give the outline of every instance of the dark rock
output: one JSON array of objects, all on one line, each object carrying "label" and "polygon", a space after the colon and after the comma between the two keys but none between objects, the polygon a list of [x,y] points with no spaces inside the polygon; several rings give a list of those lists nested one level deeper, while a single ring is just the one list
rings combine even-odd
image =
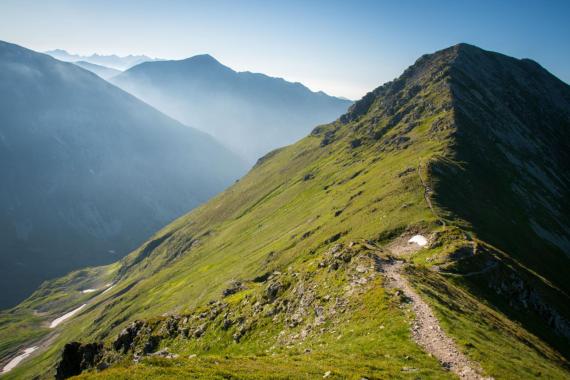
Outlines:
[{"label": "dark rock", "polygon": [[153,335],[148,338],[143,347],[143,352],[144,354],[148,354],[154,352],[158,347],[160,343],[160,337]]},{"label": "dark rock", "polygon": [[233,320],[227,318],[223,320],[221,328],[224,330],[228,330],[233,324],[234,323]]},{"label": "dark rock", "polygon": [[194,332],[194,337],[197,338],[201,337],[205,332],[206,330],[206,324],[201,324],[203,325],[198,326]]},{"label": "dark rock", "polygon": [[179,317],[170,317],[166,322],[165,328],[168,335],[171,337],[178,335],[179,329],[178,330],[179,321]]},{"label": "dark rock", "polygon": [[277,296],[279,292],[282,288],[283,286],[281,283],[277,282],[271,282],[267,287],[264,296],[265,299],[269,301],[273,301]]},{"label": "dark rock", "polygon": [[245,325],[242,326],[241,325],[233,335],[232,338],[233,336],[234,341],[239,343],[243,336],[246,334],[249,329],[249,327]]},{"label": "dark rock", "polygon": [[253,280],[254,283],[261,283],[267,281],[267,280],[271,274],[270,272],[267,272],[262,275],[258,276],[256,276]]},{"label": "dark rock", "polygon": [[144,324],[142,321],[133,321],[127,328],[123,329],[113,344],[114,350],[118,351],[122,350],[124,354],[130,349],[132,345],[134,340],[138,334],[138,333]]},{"label": "dark rock", "polygon": [[412,173],[415,172],[415,168],[411,167],[408,167],[403,171],[398,174],[398,177],[402,177]]},{"label": "dark rock", "polygon": [[65,345],[64,348],[61,359],[56,369],[56,379],[66,379],[70,377],[78,375],[84,370],[94,367],[101,358],[103,353],[103,343],[94,343],[82,344],[78,342],[72,342]]},{"label": "dark rock", "polygon": [[239,281],[233,281],[228,288],[223,291],[222,293],[223,297],[227,297],[228,296],[239,292],[245,289],[245,286]]},{"label": "dark rock", "polygon": [[362,140],[357,138],[350,141],[350,145],[352,149],[357,148],[361,146],[362,144]]},{"label": "dark rock", "polygon": [[334,242],[340,239],[342,235],[341,233],[337,233],[326,240],[325,239],[324,244],[329,244]]},{"label": "dark rock", "polygon": [[323,138],[321,141],[320,146],[323,147],[327,146],[328,145],[332,142],[334,141],[334,137],[335,133],[334,131],[326,131]]}]

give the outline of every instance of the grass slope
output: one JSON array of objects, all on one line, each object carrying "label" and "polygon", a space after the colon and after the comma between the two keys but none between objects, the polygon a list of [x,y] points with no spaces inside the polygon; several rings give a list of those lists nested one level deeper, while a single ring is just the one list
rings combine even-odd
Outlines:
[{"label": "grass slope", "polygon": [[[514,321],[507,302],[503,310],[482,296],[482,288],[462,274],[482,269],[482,276],[492,276],[485,266],[488,261],[526,275],[544,287],[544,294],[556,294],[547,280],[535,275],[497,249],[479,240],[469,224],[435,202],[432,209],[426,200],[424,183],[436,182],[433,163],[450,163],[456,128],[444,53],[421,59],[400,78],[370,93],[339,121],[315,129],[311,135],[291,146],[273,152],[260,160],[250,173],[214,199],[161,230],[144,245],[113,267],[94,269],[93,280],[111,276],[117,285],[106,294],[94,294],[85,310],[59,328],[50,345],[8,374],[5,378],[51,377],[66,341],[104,341],[107,348],[102,361],[111,365],[107,370],[84,372],[79,378],[170,378],[174,377],[235,378],[312,378],[326,374],[340,378],[450,378],[450,374],[410,339],[409,324],[412,316],[405,299],[383,285],[380,267],[392,248],[418,232],[430,238],[430,246],[406,257],[410,279],[432,305],[446,331],[470,358],[479,362],[487,374],[497,378],[547,377],[568,378],[568,361],[551,345],[548,335],[528,332],[526,323]],[[26,302],[1,316],[6,321],[0,328],[2,341],[15,331],[26,331],[31,324],[38,327],[48,319],[32,317],[39,307],[52,317],[85,302],[77,292],[76,273],[61,280],[47,283]],[[110,347],[120,331],[137,319],[142,327],[125,355]],[[4,345],[2,353],[12,352],[29,338],[23,336]],[[165,349],[179,357],[167,359],[140,353]],[[244,285],[227,297],[221,295],[237,281]],[[474,244],[478,248],[465,258],[462,252]]]}]

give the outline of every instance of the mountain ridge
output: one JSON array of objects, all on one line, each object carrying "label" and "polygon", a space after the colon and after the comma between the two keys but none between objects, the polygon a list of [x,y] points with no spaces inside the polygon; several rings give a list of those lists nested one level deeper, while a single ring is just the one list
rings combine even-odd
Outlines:
[{"label": "mountain ridge", "polygon": [[[72,273],[58,283],[47,284],[14,311],[6,326],[14,330],[23,324],[42,324],[29,319],[30,310],[43,310],[51,319],[87,301],[88,307],[66,324],[54,344],[7,375],[42,373],[49,361],[51,373],[80,374],[80,378],[143,378],[163,376],[212,377],[230,375],[248,378],[291,377],[393,377],[451,378],[450,363],[436,360],[415,338],[423,332],[413,307],[429,308],[439,323],[432,328],[451,338],[458,350],[482,376],[497,378],[529,377],[566,378],[568,373],[569,308],[563,269],[569,264],[565,253],[532,230],[532,215],[553,231],[561,231],[558,201],[564,197],[566,151],[548,148],[545,142],[568,144],[568,108],[555,106],[565,102],[570,89],[547,77],[528,82],[526,63],[502,60],[482,50],[468,51],[480,59],[459,61],[481,78],[475,83],[444,64],[454,53],[453,48],[422,58],[399,78],[380,87],[354,104],[350,111],[335,122],[319,126],[298,143],[267,153],[248,174],[212,200],[157,232],[148,242],[115,265],[101,268],[88,279]],[[94,280],[116,284],[110,292],[86,296],[76,291]],[[536,100],[534,94],[558,85],[562,99]],[[543,174],[547,180],[557,173],[556,187],[537,185],[535,176],[520,175],[530,171]],[[491,70],[490,78],[477,72],[493,69],[496,58],[505,70]],[[409,283],[390,286],[390,277],[395,274]],[[529,168],[511,157],[527,156]],[[492,99],[496,109],[485,105],[485,99]],[[521,134],[517,140],[510,133],[512,128]],[[547,159],[538,160],[537,151]]]},{"label": "mountain ridge", "polygon": [[211,56],[204,54],[185,59],[155,62],[146,62],[136,66],[113,78],[112,82],[176,119],[209,133],[252,162],[268,151],[283,145],[289,144],[304,136],[315,125],[333,120],[343,113],[351,102],[330,96],[320,92],[314,92],[300,83],[294,83],[260,73],[238,72],[224,65]]},{"label": "mountain ridge", "polygon": [[103,79],[107,80],[114,76],[119,74],[121,71],[104,66],[91,63],[84,61],[75,61],[74,64],[92,72],[99,76]]},{"label": "mountain ridge", "polygon": [[47,51],[45,53],[57,59],[68,62],[85,61],[94,64],[98,64],[122,71],[134,66],[143,62],[161,60],[157,58],[152,58],[145,55],[137,55],[119,56],[115,54],[109,55],[102,55],[95,53],[88,56],[84,55],[68,53],[66,50],[60,49],[53,50]]}]

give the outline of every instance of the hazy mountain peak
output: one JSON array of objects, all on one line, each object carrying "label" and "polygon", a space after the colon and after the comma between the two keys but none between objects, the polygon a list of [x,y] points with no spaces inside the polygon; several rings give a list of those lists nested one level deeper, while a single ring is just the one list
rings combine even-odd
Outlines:
[{"label": "hazy mountain peak", "polygon": [[280,78],[270,77],[264,74],[248,72],[237,72],[221,63],[209,54],[201,54],[182,60],[147,62],[136,66],[113,78],[112,82],[176,119],[209,133],[253,163],[257,159],[269,151],[280,146],[292,143],[306,134],[316,125],[332,121],[345,111],[352,102],[312,91],[300,83],[293,83]]},{"label": "hazy mountain peak", "polygon": [[243,161],[208,135],[183,125],[80,67],[83,63],[62,62],[47,55],[0,41],[0,168],[3,178],[0,184],[0,238],[3,243],[0,253],[0,281],[2,287],[14,287],[13,292],[0,294],[0,308],[12,305],[26,296],[42,281],[80,267],[108,263],[127,253],[156,229],[221,190],[243,173],[245,165]]},{"label": "hazy mountain peak", "polygon": [[71,62],[84,61],[93,64],[100,65],[122,71],[144,62],[153,61],[158,61],[161,59],[152,58],[145,55],[134,55],[130,54],[126,56],[120,56],[115,54],[107,55],[95,53],[91,55],[83,55],[70,53],[62,49],[57,49],[53,50],[47,51],[45,53],[59,60]]},{"label": "hazy mountain peak", "polygon": [[195,55],[191,57],[184,59],[183,61],[188,63],[192,63],[213,64],[221,64],[219,61],[209,54],[198,54],[200,55]]}]

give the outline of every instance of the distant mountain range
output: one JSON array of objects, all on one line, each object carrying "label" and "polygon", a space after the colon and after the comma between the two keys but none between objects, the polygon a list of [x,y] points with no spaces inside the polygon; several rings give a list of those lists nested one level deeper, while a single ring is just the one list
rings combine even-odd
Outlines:
[{"label": "distant mountain range", "polygon": [[121,71],[104,66],[91,63],[84,61],[75,61],[74,64],[92,72],[96,74],[102,78],[107,80],[121,73]]},{"label": "distant mountain range", "polygon": [[237,72],[225,66],[209,55],[198,55],[187,59],[175,61],[159,61],[142,63],[112,78],[112,82],[179,121],[209,133],[235,151],[252,162],[271,150],[294,142],[305,135],[316,125],[332,121],[344,112],[353,103],[345,99],[329,96],[322,92],[313,92],[301,84],[288,82],[280,78],[274,78],[263,74],[247,72]]},{"label": "distant mountain range", "polygon": [[158,228],[219,192],[241,175],[246,169],[244,161],[204,133],[183,125],[80,67],[6,42],[0,43],[0,189],[0,288],[11,290],[0,292],[0,309],[19,302],[43,281],[77,268],[112,262],[133,249]]},{"label": "distant mountain range", "polygon": [[157,59],[151,58],[144,55],[130,55],[126,56],[108,55],[104,55],[94,54],[87,56],[69,53],[67,51],[60,49],[55,49],[44,53],[62,61],[73,62],[82,61],[122,71],[144,62],[159,60]]}]

